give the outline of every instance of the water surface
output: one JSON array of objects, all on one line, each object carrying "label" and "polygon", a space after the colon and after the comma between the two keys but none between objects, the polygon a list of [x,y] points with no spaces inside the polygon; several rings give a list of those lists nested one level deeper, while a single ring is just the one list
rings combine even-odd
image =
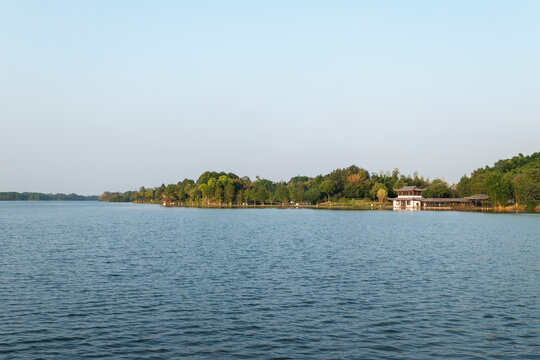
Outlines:
[{"label": "water surface", "polygon": [[234,210],[167,208],[149,205],[111,204],[92,202],[0,202],[0,358],[18,359],[39,358],[71,359],[89,357],[123,359],[153,358],[340,359],[363,358],[538,358],[540,351],[540,216],[483,213],[241,209]]}]

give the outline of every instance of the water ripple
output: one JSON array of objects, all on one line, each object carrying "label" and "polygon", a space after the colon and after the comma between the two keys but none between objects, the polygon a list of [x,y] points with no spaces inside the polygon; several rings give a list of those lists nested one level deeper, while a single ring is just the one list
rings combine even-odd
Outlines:
[{"label": "water ripple", "polygon": [[12,359],[43,358],[67,359],[82,358],[141,359],[198,358],[209,359],[334,359],[367,358],[392,359],[427,358],[538,358],[540,347],[540,324],[539,217],[534,215],[501,215],[443,212],[398,213],[378,211],[366,212],[343,212],[300,210],[226,210],[172,209],[133,204],[0,202],[0,356]]}]

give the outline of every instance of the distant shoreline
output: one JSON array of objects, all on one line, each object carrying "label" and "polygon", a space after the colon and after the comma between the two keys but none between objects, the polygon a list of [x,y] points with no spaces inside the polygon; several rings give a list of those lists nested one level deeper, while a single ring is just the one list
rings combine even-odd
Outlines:
[{"label": "distant shoreline", "polygon": [[[161,207],[172,208],[188,208],[211,209],[220,209],[224,210],[231,209],[299,209],[325,210],[348,211],[392,211],[394,206],[387,204],[380,206],[378,204],[373,206],[351,206],[335,204],[331,205],[279,205],[275,204],[269,205],[202,205],[173,205],[164,206],[157,202],[111,202],[95,200],[56,200],[52,199],[44,200],[10,200],[0,199],[0,202],[90,202],[94,202],[116,204],[153,205],[157,205]],[[540,206],[538,206],[532,211],[528,211],[523,207],[517,208],[510,206],[505,208],[501,208],[461,207],[456,207],[448,209],[428,210],[415,210],[418,211],[449,211],[483,213],[510,214],[540,214]],[[400,210],[406,212],[412,210]]]},{"label": "distant shoreline", "polygon": [[14,200],[8,199],[0,199],[0,202],[102,202],[97,199],[87,199],[83,200],[75,199],[37,199],[39,200],[31,199],[24,200],[18,199],[12,199]]},{"label": "distant shoreline", "polygon": [[[385,172],[372,172],[355,165],[344,168],[338,168],[324,175],[320,174],[314,177],[298,175],[287,181],[282,180],[277,182],[258,177],[253,181],[248,177],[222,171],[205,171],[195,180],[186,178],[175,183],[148,188],[142,186],[137,190],[118,192],[106,191],[98,197],[100,201],[116,202],[159,203],[165,206],[178,206],[175,204],[198,207],[245,207],[251,204],[264,207],[268,204],[279,207],[298,207],[356,209],[362,210],[385,206],[387,200],[393,200],[395,207],[419,207],[420,203],[404,197],[413,196],[412,187],[426,200],[421,207],[438,208],[434,210],[478,211],[474,206],[481,206],[480,211],[507,212],[540,212],[540,151],[529,155],[518,154],[510,159],[503,159],[494,163],[493,167],[488,166],[473,171],[470,177],[464,175],[457,184],[449,184],[442,179],[429,179],[417,174],[409,175],[400,174],[399,169]],[[402,201],[397,202],[398,192],[403,196]]]},{"label": "distant shoreline", "polygon": [[95,201],[99,200],[97,195],[92,195],[86,196],[73,193],[69,194],[59,193],[54,194],[50,193],[28,192],[0,192],[0,201]]},{"label": "distant shoreline", "polygon": [[[389,204],[369,206],[350,206],[337,204],[329,205],[300,205],[279,205],[275,204],[267,205],[223,205],[212,204],[208,205],[171,205],[163,206],[162,204],[155,202],[129,202],[133,204],[150,205],[157,205],[168,208],[189,208],[212,209],[269,209],[273,208],[280,209],[303,209],[326,210],[369,211],[393,211],[393,206]],[[469,207],[453,207],[448,209],[428,210],[415,210],[418,211],[447,211],[470,212],[495,213],[527,213],[531,214],[540,213],[540,205],[533,211],[527,211],[525,207],[516,208],[510,206],[505,208],[483,207]],[[411,210],[400,210],[406,212]]]}]

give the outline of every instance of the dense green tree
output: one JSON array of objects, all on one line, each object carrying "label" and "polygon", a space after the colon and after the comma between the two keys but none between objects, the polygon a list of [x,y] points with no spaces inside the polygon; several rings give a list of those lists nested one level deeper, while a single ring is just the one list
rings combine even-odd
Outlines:
[{"label": "dense green tree", "polygon": [[364,196],[363,188],[360,184],[356,183],[349,183],[347,184],[346,184],[344,189],[343,192],[344,197],[349,198],[359,198]]},{"label": "dense green tree", "polygon": [[187,197],[186,201],[191,205],[194,205],[196,202],[196,193],[199,191],[197,185],[193,183],[186,183],[184,187],[184,192],[186,193]]},{"label": "dense green tree", "polygon": [[493,205],[500,206],[504,206],[507,204],[509,196],[511,192],[511,184],[507,178],[499,172],[489,172],[485,178],[484,187]]},{"label": "dense green tree", "polygon": [[328,202],[329,200],[330,202],[330,197],[335,194],[337,189],[336,188],[335,182],[330,179],[323,180],[319,187],[320,191],[326,196]]},{"label": "dense green tree", "polygon": [[224,192],[223,187],[218,184],[217,184],[215,188],[214,199],[220,206],[223,200],[223,196]]},{"label": "dense green tree", "polygon": [[290,179],[289,183],[304,183],[308,181],[309,179],[309,177],[305,176],[299,176],[299,175]]},{"label": "dense green tree", "polygon": [[434,179],[431,184],[427,187],[423,194],[424,197],[429,198],[446,198],[450,197],[452,193],[450,188],[446,182],[440,179]]},{"label": "dense green tree", "polygon": [[235,197],[235,188],[233,183],[232,180],[225,184],[224,191],[225,201],[231,206]]},{"label": "dense green tree", "polygon": [[184,182],[178,182],[176,188],[177,189],[176,194],[178,201],[182,203],[186,201],[187,195],[186,190],[185,192],[186,186]]},{"label": "dense green tree", "polygon": [[517,204],[524,204],[530,211],[534,206],[535,200],[539,198],[540,188],[540,183],[534,181],[532,177],[525,173],[516,175],[512,180],[512,186],[515,200]]},{"label": "dense green tree", "polygon": [[139,193],[138,198],[139,198],[141,202],[145,202],[146,190],[144,186],[142,186],[141,188],[140,186]]},{"label": "dense green tree", "polygon": [[378,196],[377,196],[380,189],[384,189],[388,194],[388,191],[385,185],[381,183],[377,182],[375,183],[374,183],[370,191],[370,195],[372,200],[377,200],[378,198]]},{"label": "dense green tree", "polygon": [[264,179],[258,179],[254,184],[253,188],[254,190],[254,200],[260,202],[261,205],[265,205],[266,202],[268,202],[272,191],[273,191],[273,184],[270,180]]},{"label": "dense green tree", "polygon": [[458,197],[465,197],[470,196],[472,195],[470,191],[470,180],[465,174],[460,180],[456,186],[456,190],[458,195]]},{"label": "dense green tree", "polygon": [[289,193],[287,189],[287,188],[283,182],[281,182],[277,184],[276,189],[276,197],[277,201],[278,201],[284,205],[288,202],[289,198]]},{"label": "dense green tree", "polygon": [[321,193],[318,189],[318,188],[314,186],[315,187],[311,187],[305,192],[304,197],[304,199],[312,204],[318,204],[321,198]]},{"label": "dense green tree", "polygon": [[201,184],[197,186],[198,190],[201,192],[203,199],[203,201],[208,202],[208,200],[211,195],[211,193],[208,184],[204,183]]},{"label": "dense green tree", "polygon": [[244,198],[246,203],[248,203],[252,202],[255,207],[256,205],[257,199],[257,195],[255,190],[254,187],[253,187],[246,189],[246,191],[244,193]]},{"label": "dense green tree", "polygon": [[175,185],[171,184],[166,186],[164,191],[165,199],[168,201],[173,201],[177,199],[177,188]]},{"label": "dense green tree", "polygon": [[244,197],[244,192],[243,190],[239,190],[236,194],[236,203],[239,205],[243,204],[245,200]]},{"label": "dense green tree", "polygon": [[149,201],[153,200],[154,191],[151,189],[147,189],[145,192],[145,193],[144,197],[145,201]]},{"label": "dense green tree", "polygon": [[200,175],[200,176],[196,183],[199,185],[202,184],[208,184],[208,183],[210,179],[214,179],[217,180],[220,176],[225,175],[227,174],[223,172],[207,171]]},{"label": "dense green tree", "polygon": [[394,182],[393,186],[393,190],[400,189],[408,185],[407,184],[403,179],[398,179]]}]

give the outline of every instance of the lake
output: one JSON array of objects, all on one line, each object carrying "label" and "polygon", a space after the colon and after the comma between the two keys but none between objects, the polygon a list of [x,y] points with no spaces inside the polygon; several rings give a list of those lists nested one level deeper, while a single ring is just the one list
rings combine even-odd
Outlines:
[{"label": "lake", "polygon": [[540,215],[530,214],[498,214],[451,212],[338,211],[299,209],[221,209],[165,208],[153,205],[115,204],[92,202],[0,202],[0,358],[19,359],[37,358],[74,359],[89,357],[119,359],[173,358],[218,359],[342,359],[363,358],[414,359],[429,358],[538,358],[540,353]]}]

